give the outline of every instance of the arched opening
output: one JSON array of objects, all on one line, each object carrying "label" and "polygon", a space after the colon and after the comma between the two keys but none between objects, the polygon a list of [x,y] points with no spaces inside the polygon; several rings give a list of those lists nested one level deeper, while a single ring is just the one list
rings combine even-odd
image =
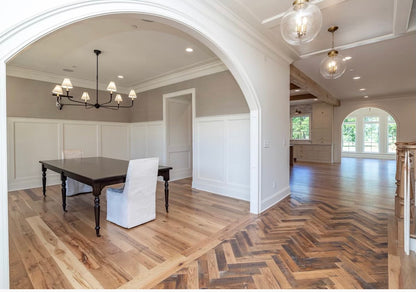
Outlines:
[{"label": "arched opening", "polygon": [[[261,181],[260,172],[260,160],[261,116],[260,106],[257,96],[256,88],[250,78],[254,73],[249,74],[250,62],[239,56],[235,49],[243,40],[232,40],[236,43],[231,46],[230,32],[223,35],[214,32],[209,26],[205,26],[200,13],[184,13],[179,9],[173,8],[173,4],[160,5],[148,2],[143,3],[115,1],[114,2],[91,1],[83,3],[72,6],[66,6],[41,14],[14,28],[7,37],[8,42],[1,44],[0,72],[2,76],[2,84],[0,91],[0,107],[2,132],[6,133],[6,106],[5,77],[7,61],[31,43],[53,31],[61,27],[80,20],[102,15],[118,13],[138,13],[160,17],[163,21],[188,33],[198,39],[212,50],[224,63],[232,73],[243,92],[250,110],[250,211],[257,214],[260,210],[259,185]],[[1,205],[6,209],[8,204],[3,204],[7,199],[6,151],[7,147],[6,141],[2,140],[0,147],[0,157],[2,177],[0,184],[2,192]],[[279,180],[284,181],[286,177],[278,176],[277,186],[273,186],[275,198],[264,198],[263,205],[271,204],[277,197],[286,194],[286,189]],[[7,210],[2,212],[1,223],[2,228],[7,231]],[[264,59],[266,62],[287,65],[279,59],[271,61]],[[3,247],[7,247],[7,236],[3,235],[1,239]],[[276,69],[270,69],[270,73],[280,76]],[[2,263],[7,263],[7,257],[2,253]],[[272,193],[271,187],[267,187],[267,194]],[[281,74],[286,79],[285,69]],[[3,275],[9,272],[5,269]]]},{"label": "arched opening", "polygon": [[396,121],[393,116],[386,111],[375,107],[364,107],[351,112],[343,121],[341,127],[341,149],[342,157],[372,158],[385,159],[395,159],[395,143],[397,140],[397,132],[398,130]]}]

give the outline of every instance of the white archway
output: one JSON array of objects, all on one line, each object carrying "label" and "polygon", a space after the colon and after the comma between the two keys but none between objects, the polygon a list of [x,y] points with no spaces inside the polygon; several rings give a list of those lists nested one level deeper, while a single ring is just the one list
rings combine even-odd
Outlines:
[{"label": "white archway", "polygon": [[[207,9],[210,4],[199,4],[195,2],[191,5],[186,1],[171,3],[174,1],[145,1],[117,0],[109,1],[93,0],[63,6],[42,13],[10,29],[0,36],[0,132],[3,136],[0,141],[0,227],[2,231],[0,235],[0,288],[8,288],[8,232],[7,223],[8,219],[7,202],[7,142],[5,138],[6,128],[6,63],[11,58],[33,42],[52,32],[57,29],[81,20],[102,15],[124,13],[135,13],[156,16],[166,23],[188,33],[206,45],[220,58],[233,74],[247,101],[250,111],[250,212],[259,213],[261,209],[261,201],[260,197],[261,189],[261,154],[260,150],[261,142],[261,108],[257,93],[247,71],[250,66],[254,66],[252,61],[240,58],[236,52],[236,47],[241,50],[246,50],[249,55],[249,46],[256,46],[255,42],[231,37],[239,32],[235,27],[232,33],[226,31],[220,22],[216,22],[200,12]],[[288,192],[286,188],[276,194],[280,196]],[[278,197],[274,195],[266,203],[273,202]],[[286,82],[288,77],[282,77],[282,82]],[[281,147],[286,146],[286,137]],[[214,11],[219,7],[209,7]],[[203,5],[202,11],[198,5]],[[245,41],[243,46],[237,46]],[[269,50],[270,56],[274,53]],[[265,62],[268,60],[262,56]],[[285,75],[285,69],[281,74]]]}]

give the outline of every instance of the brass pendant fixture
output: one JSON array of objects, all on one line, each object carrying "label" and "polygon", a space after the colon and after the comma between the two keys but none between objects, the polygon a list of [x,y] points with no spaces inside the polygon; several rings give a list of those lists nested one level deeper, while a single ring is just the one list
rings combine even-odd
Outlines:
[{"label": "brass pendant fixture", "polygon": [[344,73],[346,69],[346,64],[342,56],[338,51],[334,49],[334,33],[340,28],[337,26],[332,26],[328,28],[328,32],[332,33],[332,49],[328,52],[326,57],[321,61],[320,68],[320,72],[323,77],[327,79],[335,79],[341,77]]}]

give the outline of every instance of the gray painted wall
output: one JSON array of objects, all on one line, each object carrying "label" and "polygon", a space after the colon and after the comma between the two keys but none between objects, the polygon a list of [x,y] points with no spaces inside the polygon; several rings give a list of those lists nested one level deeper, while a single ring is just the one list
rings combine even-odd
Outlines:
[{"label": "gray painted wall", "polygon": [[[58,110],[55,105],[56,97],[52,96],[51,92],[55,85],[52,83],[13,77],[8,76],[6,85],[7,87],[7,117],[14,117],[40,118],[51,119],[80,120],[98,121],[119,122],[129,122],[131,115],[131,109],[126,109],[117,111],[102,109],[86,109],[82,107],[65,107],[61,110]],[[73,88],[69,94],[80,100],[83,91],[89,92],[90,98],[96,97],[93,89],[79,88]],[[109,93],[100,91],[99,96],[100,100],[105,101],[109,99]]]},{"label": "gray painted wall", "polygon": [[[55,106],[55,98],[50,94],[55,84],[51,83],[7,76],[7,117],[24,117],[53,119],[86,120],[117,122],[134,122],[155,121],[163,119],[163,94],[191,88],[196,88],[196,117],[231,114],[248,113],[249,109],[243,94],[235,80],[229,71],[218,73],[139,93],[134,108],[116,111],[101,109],[85,109],[81,107],[66,107],[60,112]],[[89,91],[91,98],[94,94],[92,89],[74,88],[70,93],[78,99],[84,90]],[[106,100],[109,92],[100,92],[100,100]]]}]

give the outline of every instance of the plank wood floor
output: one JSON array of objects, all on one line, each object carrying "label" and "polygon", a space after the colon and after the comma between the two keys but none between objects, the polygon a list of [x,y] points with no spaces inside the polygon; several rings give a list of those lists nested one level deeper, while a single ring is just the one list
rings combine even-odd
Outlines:
[{"label": "plank wood floor", "polygon": [[190,189],[190,179],[171,183],[170,212],[167,216],[163,209],[163,186],[158,184],[157,201],[157,219],[140,227],[127,230],[105,221],[105,201],[103,198],[102,231],[103,238],[95,238],[91,194],[68,199],[68,213],[62,214],[60,204],[60,189],[56,186],[48,188],[48,197],[44,200],[39,189],[11,192],[9,198],[11,288],[224,288],[388,288],[388,220],[393,212],[395,162],[369,159],[343,159],[342,164],[296,164],[291,170],[291,183],[292,195],[258,216],[248,214],[248,203]]},{"label": "plank wood floor", "polygon": [[164,209],[164,188],[163,183],[158,182],[157,193],[157,209],[156,220],[129,230],[125,229],[106,221],[106,204],[105,195],[101,195],[101,238],[96,238],[94,229],[93,198],[91,193],[67,198],[68,212],[62,213],[60,190],[59,186],[47,187],[47,197],[44,199],[40,188],[9,192],[10,268],[10,288],[117,288],[133,280],[143,286],[149,282],[160,281],[171,273],[171,269],[188,258],[192,259],[192,253],[196,257],[206,249],[219,244],[218,235],[243,222],[245,218],[251,218],[248,202],[237,200],[190,189],[190,179],[170,183],[170,206],[168,215]]}]

